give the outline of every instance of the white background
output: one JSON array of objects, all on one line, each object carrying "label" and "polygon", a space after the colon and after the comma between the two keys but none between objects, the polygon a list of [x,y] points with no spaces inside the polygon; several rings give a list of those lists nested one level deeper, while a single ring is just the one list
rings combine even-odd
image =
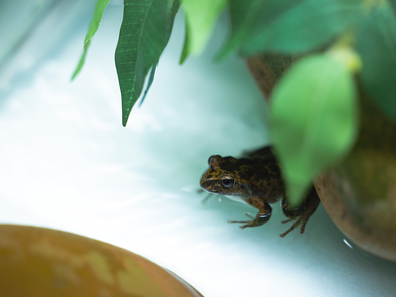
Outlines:
[{"label": "white background", "polygon": [[122,5],[114,1],[106,9],[102,23],[91,45],[85,66],[75,82],[69,81],[82,51],[83,40],[92,14],[93,1],[72,1],[50,15],[27,40],[0,76],[0,222],[40,226],[64,230],[101,240],[131,250],[173,271],[191,284],[206,297],[263,296],[396,296],[396,265],[363,252],[346,239],[332,223],[321,205],[309,221],[304,236],[295,231],[282,239],[278,236],[289,227],[281,224],[283,217],[279,205],[275,205],[271,220],[263,227],[240,230],[237,225],[227,224],[227,219],[244,219],[243,211],[256,212],[247,206],[221,198],[213,198],[205,204],[201,203],[204,196],[197,193],[200,176],[207,166],[208,157],[214,154],[238,156],[241,151],[269,144],[265,128],[267,108],[241,60],[233,56],[218,65],[211,62],[227,31],[227,19],[223,16],[205,53],[197,58],[189,58],[183,67],[178,65],[184,33],[183,13],[178,14],[171,40],[161,59],[152,88],[141,108],[135,107],[126,128],[122,128],[120,96],[114,63],[114,55],[122,14]]}]

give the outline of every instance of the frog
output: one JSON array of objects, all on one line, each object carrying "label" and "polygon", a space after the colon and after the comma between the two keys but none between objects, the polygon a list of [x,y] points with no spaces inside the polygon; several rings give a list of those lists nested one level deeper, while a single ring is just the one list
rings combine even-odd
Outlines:
[{"label": "frog", "polygon": [[242,153],[241,158],[235,158],[231,156],[223,157],[219,155],[213,155],[209,157],[208,162],[209,167],[203,174],[200,180],[200,187],[205,191],[211,194],[218,194],[228,196],[238,196],[246,203],[258,209],[258,211],[255,217],[245,213],[250,219],[241,221],[233,220],[227,221],[230,223],[239,223],[241,229],[253,227],[261,226],[268,222],[271,216],[272,210],[271,204],[281,201],[282,210],[284,214],[288,219],[282,221],[283,224],[294,221],[293,225],[279,236],[283,237],[300,226],[300,233],[303,234],[308,220],[318,207],[320,200],[313,185],[309,190],[304,199],[302,204],[298,207],[292,207],[287,201],[287,193],[285,189],[285,185],[277,159],[273,151],[272,146],[265,146],[258,149]]}]

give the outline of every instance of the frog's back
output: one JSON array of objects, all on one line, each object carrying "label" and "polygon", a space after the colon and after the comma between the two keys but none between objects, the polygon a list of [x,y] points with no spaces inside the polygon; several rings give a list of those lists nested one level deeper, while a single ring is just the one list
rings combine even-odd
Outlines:
[{"label": "frog's back", "polygon": [[240,170],[250,186],[252,190],[252,195],[260,197],[265,197],[266,202],[273,203],[278,201],[280,197],[284,196],[284,185],[278,162],[270,147],[268,146],[256,150],[243,153],[242,157],[238,161],[238,165],[240,166]]}]

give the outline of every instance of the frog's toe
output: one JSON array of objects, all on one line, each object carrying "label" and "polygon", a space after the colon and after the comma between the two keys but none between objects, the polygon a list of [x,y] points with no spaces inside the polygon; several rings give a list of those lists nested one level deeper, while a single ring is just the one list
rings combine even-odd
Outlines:
[{"label": "frog's toe", "polygon": [[300,229],[300,233],[303,234],[304,233],[306,224],[307,224],[308,218],[306,218],[306,220],[305,218],[301,224]]},{"label": "frog's toe", "polygon": [[242,221],[228,220],[228,223],[235,223],[246,224],[244,225],[238,226],[242,229],[246,228],[247,227],[253,227],[254,225],[253,221]]},{"label": "frog's toe", "polygon": [[241,229],[245,229],[243,228],[254,226],[254,216],[253,216],[248,212],[244,212],[244,216],[245,215],[251,219],[253,220],[242,221],[230,220],[228,220],[228,223],[239,223],[248,224],[246,225],[240,226]]},{"label": "frog's toe", "polygon": [[289,222],[293,220],[294,219],[287,219],[289,220],[284,220],[280,222],[283,224],[288,223]]},{"label": "frog's toe", "polygon": [[[285,236],[296,228],[300,226],[300,233],[302,234],[304,233],[305,227],[309,217],[307,218],[304,217],[300,217],[287,231],[281,234],[280,233],[280,237],[284,237]],[[284,223],[291,221],[293,219],[289,219],[281,222]]]},{"label": "frog's toe", "polygon": [[244,225],[238,226],[242,229],[244,229],[248,227],[254,227],[258,225],[253,221],[245,221],[246,224]]},{"label": "frog's toe", "polygon": [[247,223],[250,221],[240,221],[232,220],[228,220],[228,223]]},{"label": "frog's toe", "polygon": [[247,212],[244,212],[244,216],[245,215],[251,219],[254,219],[254,217],[251,213]]}]

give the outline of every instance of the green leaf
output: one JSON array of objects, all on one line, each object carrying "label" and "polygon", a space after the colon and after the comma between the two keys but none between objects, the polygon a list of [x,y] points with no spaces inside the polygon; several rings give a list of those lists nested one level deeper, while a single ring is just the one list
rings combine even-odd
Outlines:
[{"label": "green leaf", "polygon": [[157,64],[153,65],[150,71],[150,74],[148,82],[142,98],[140,102],[139,107],[141,106],[144,101],[145,98],[152,84],[154,79],[155,73],[158,63],[157,61]]},{"label": "green leaf", "polygon": [[169,40],[173,25],[175,15],[180,5],[179,0],[124,0],[124,14],[115,55],[115,59],[117,71],[122,98],[122,125],[126,125],[131,110],[141,94],[145,78],[150,69],[157,64],[158,60]]},{"label": "green leaf", "polygon": [[[248,39],[252,36],[258,34],[261,30],[267,26],[268,21],[271,17],[267,8],[271,6],[270,1],[268,0],[230,0],[229,2],[232,31],[229,39],[216,56],[216,59],[221,60],[232,51],[239,47]],[[281,9],[285,5],[285,0],[278,0],[279,6]],[[301,0],[295,0],[296,3],[303,1]],[[287,0],[286,2],[291,2]]]},{"label": "green leaf", "polygon": [[188,57],[190,53],[190,47],[191,49],[190,42],[191,42],[189,36],[190,32],[189,34],[190,29],[188,27],[188,23],[186,20],[185,25],[185,31],[184,42],[182,52],[180,57],[179,64],[182,65]]},{"label": "green leaf", "polygon": [[216,21],[220,13],[225,7],[227,3],[227,0],[183,0],[183,8],[186,20],[186,34],[182,54],[180,60],[180,64],[184,63],[185,60],[190,54],[195,55],[199,55],[205,46],[211,34]]},{"label": "green leaf", "polygon": [[84,50],[77,67],[71,79],[73,80],[77,75],[80,71],[83,66],[87,52],[91,39],[95,34],[98,29],[105,9],[110,1],[111,0],[97,0],[97,1],[92,21],[91,22],[88,32],[85,38],[84,45]]},{"label": "green leaf", "polygon": [[271,51],[291,53],[300,53],[316,49],[324,45],[337,35],[347,28],[359,21],[364,11],[362,0],[307,0],[300,2],[297,6],[296,1],[287,1],[287,10],[285,5],[281,11],[277,0],[271,0],[272,3],[278,3],[269,9],[276,8],[278,13],[275,19],[273,17],[266,27],[260,32],[248,40],[242,47],[241,55],[251,55],[265,51]]},{"label": "green leaf", "polygon": [[242,55],[247,56],[265,52],[300,53],[320,48],[345,29],[359,21],[364,12],[364,8],[361,0],[248,0],[230,0],[230,11],[232,26],[232,31],[230,39],[220,52],[217,58],[222,58],[235,48],[240,47]]},{"label": "green leaf", "polygon": [[329,55],[315,55],[306,57],[294,64],[281,80],[273,93],[272,104],[272,118],[271,133],[276,151],[280,162],[288,193],[288,200],[292,205],[297,206],[302,202],[304,195],[310,186],[312,181],[318,173],[332,165],[348,152],[354,142],[357,132],[357,117],[356,94],[352,75],[344,64]]},{"label": "green leaf", "polygon": [[396,0],[389,0],[389,2],[394,12],[396,12]]},{"label": "green leaf", "polygon": [[385,3],[374,9],[371,14],[362,24],[359,31],[357,46],[357,50],[361,57],[363,62],[363,68],[359,77],[362,83],[362,88],[383,112],[396,121],[396,85],[395,81],[396,75],[396,21],[391,7]]}]

